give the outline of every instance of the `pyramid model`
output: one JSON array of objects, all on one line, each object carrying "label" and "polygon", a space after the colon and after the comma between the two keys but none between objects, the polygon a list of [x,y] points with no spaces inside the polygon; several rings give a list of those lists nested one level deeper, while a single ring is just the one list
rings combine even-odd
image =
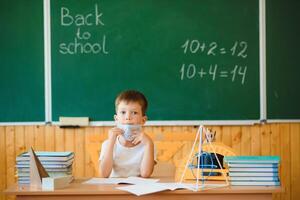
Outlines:
[{"label": "pyramid model", "polygon": [[212,184],[207,182],[204,177],[205,177],[204,173],[205,169],[204,165],[205,164],[201,163],[200,164],[201,156],[204,156],[208,153],[203,151],[203,134],[205,134],[205,138],[210,138],[209,131],[202,125],[200,125],[197,131],[193,145],[185,165],[185,167],[182,173],[180,181],[182,183],[183,181],[188,167],[193,163],[195,156],[197,157],[197,161],[196,178],[194,185],[194,190],[197,191],[200,189],[204,190],[205,189],[210,189],[220,187],[224,187],[229,185],[229,183],[226,172],[219,160],[214,147],[211,143],[211,140],[207,139],[208,144],[213,151],[209,153],[213,153],[217,161],[218,167],[220,170],[221,168],[221,173],[224,179],[225,180],[221,182],[223,183]]},{"label": "pyramid model", "polygon": [[42,178],[49,177],[48,173],[47,172],[36,155],[32,147],[31,147],[29,152],[30,158],[30,186],[33,187],[41,187],[42,185]]}]

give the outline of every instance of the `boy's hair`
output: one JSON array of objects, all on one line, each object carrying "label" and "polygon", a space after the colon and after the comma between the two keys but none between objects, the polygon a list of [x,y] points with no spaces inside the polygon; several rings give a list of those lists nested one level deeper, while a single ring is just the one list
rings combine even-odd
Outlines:
[{"label": "boy's hair", "polygon": [[116,111],[119,104],[121,101],[130,102],[136,102],[140,104],[142,109],[142,113],[144,117],[148,106],[148,103],[146,98],[141,92],[133,90],[126,90],[128,91],[121,92],[117,97],[115,101],[115,107]]}]

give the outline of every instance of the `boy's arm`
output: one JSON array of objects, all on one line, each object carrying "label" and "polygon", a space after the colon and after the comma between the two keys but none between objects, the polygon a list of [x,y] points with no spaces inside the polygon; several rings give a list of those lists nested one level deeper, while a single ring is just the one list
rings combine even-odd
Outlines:
[{"label": "boy's arm", "polygon": [[144,133],[144,137],[143,142],[145,146],[145,149],[143,157],[141,164],[140,172],[142,177],[146,178],[150,177],[153,171],[155,163],[154,158],[154,146],[153,142],[149,136],[145,134]]},{"label": "boy's arm", "polygon": [[103,157],[101,160],[99,167],[102,177],[108,178],[111,173],[113,164],[113,152],[116,139],[119,134],[122,134],[122,130],[121,130],[117,128],[113,128],[109,131],[109,135],[107,147],[106,149],[103,149],[104,153]]}]

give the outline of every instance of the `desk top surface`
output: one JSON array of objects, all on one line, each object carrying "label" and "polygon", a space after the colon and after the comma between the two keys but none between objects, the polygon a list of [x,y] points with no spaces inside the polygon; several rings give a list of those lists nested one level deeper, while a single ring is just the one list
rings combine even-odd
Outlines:
[{"label": "desk top surface", "polygon": [[[120,190],[116,189],[116,187],[120,187],[123,185],[125,186],[126,184],[112,185],[114,184],[108,185],[82,184],[88,179],[75,179],[67,188],[57,189],[53,191],[44,191],[38,188],[33,188],[29,186],[25,185],[14,185],[7,188],[4,192],[5,194],[10,195],[127,195],[131,195],[130,193]],[[218,194],[237,194],[243,193],[247,194],[260,193],[264,194],[277,193],[281,192],[281,186],[225,186],[227,187],[222,187],[194,192],[189,190],[181,190],[169,191],[161,192],[160,194],[176,193],[177,194],[197,194],[202,193],[209,194],[207,193]]]}]

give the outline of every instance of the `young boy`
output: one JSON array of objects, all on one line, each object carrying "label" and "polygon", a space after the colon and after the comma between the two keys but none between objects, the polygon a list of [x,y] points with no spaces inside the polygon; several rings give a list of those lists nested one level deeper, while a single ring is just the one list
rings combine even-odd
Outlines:
[{"label": "young boy", "polygon": [[[101,161],[99,168],[103,177],[119,177],[140,176],[146,178],[152,174],[155,162],[154,159],[154,147],[153,142],[149,136],[142,131],[141,126],[145,124],[147,118],[145,113],[148,105],[147,100],[143,94],[137,91],[130,90],[120,93],[115,101],[115,105],[116,113],[114,117],[117,126],[109,130],[108,139],[103,142],[99,159]],[[127,130],[123,128],[127,126]],[[132,130],[129,130],[131,126]]]}]

